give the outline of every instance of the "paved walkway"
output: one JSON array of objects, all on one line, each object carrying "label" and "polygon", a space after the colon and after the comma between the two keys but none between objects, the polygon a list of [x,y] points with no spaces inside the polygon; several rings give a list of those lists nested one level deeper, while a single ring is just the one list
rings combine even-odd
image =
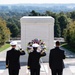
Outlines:
[{"label": "paved walkway", "polygon": [[[75,59],[66,59],[64,60],[65,64],[65,67],[63,71],[63,75],[75,75]],[[41,69],[41,74],[39,75],[51,75],[51,71],[48,65],[48,63],[44,63],[40,65],[42,66]],[[29,72],[26,65],[22,65],[20,71],[19,75],[29,75]],[[2,71],[0,74],[1,75],[8,75],[8,69],[1,69]],[[3,68],[4,68],[4,67],[3,66]]]},{"label": "paved walkway", "polygon": [[0,53],[0,61],[5,61],[6,55],[7,50],[10,50],[11,47],[1,52]]},{"label": "paved walkway", "polygon": [[[75,75],[75,60],[74,56],[75,58],[75,54],[63,48],[61,49],[65,50],[65,53],[67,57],[64,61],[65,65],[65,67],[63,71],[63,75]],[[8,71],[5,67],[5,61],[6,55],[6,51],[10,49],[10,48],[2,52],[0,52],[0,75],[8,75]],[[41,75],[51,75],[51,72],[49,67],[48,62],[44,63],[41,63]],[[18,75],[29,75],[29,72],[25,63],[21,63],[21,64],[20,74]]]},{"label": "paved walkway", "polygon": [[66,49],[62,47],[60,48],[65,51],[65,54],[67,58],[75,58],[75,53],[72,52],[67,50],[68,49]]}]

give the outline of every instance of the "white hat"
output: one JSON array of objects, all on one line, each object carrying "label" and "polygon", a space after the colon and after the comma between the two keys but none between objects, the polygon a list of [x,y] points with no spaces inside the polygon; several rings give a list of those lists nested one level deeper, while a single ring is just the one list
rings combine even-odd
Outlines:
[{"label": "white hat", "polygon": [[13,41],[9,44],[12,45],[17,45],[17,42],[15,41]]},{"label": "white hat", "polygon": [[31,46],[33,47],[38,47],[40,46],[36,43]]}]

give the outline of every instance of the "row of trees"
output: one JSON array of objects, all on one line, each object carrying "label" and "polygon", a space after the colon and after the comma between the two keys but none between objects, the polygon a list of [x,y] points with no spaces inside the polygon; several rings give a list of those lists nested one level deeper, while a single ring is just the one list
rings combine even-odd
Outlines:
[{"label": "row of trees", "polygon": [[[65,12],[56,13],[49,11],[48,11],[41,13],[37,12],[33,10],[30,12],[29,12],[25,13],[27,12],[21,13],[10,12],[6,13],[7,12],[3,13],[0,12],[0,16],[5,20],[1,20],[0,24],[1,26],[3,21],[4,23],[2,24],[7,25],[4,27],[8,28],[6,30],[6,32],[4,28],[5,33],[6,33],[10,34],[11,32],[11,37],[18,37],[16,36],[20,35],[20,18],[23,16],[51,16],[55,19],[54,30],[54,36],[57,37],[64,37],[66,41],[70,44],[74,43],[73,44],[75,43],[74,41],[75,37],[74,39],[75,35],[74,33],[75,31],[74,27],[75,25],[75,16],[74,18],[75,14],[75,11],[71,12],[63,13]],[[7,35],[4,35],[1,31],[0,34],[1,35],[0,37],[1,39],[1,36],[5,36]],[[8,29],[9,27],[9,31]]]},{"label": "row of trees", "polygon": [[57,37],[62,37],[63,35],[63,30],[66,26],[68,23],[68,16],[70,17],[71,14],[73,13],[67,13],[70,14],[70,15],[68,15],[67,14],[62,12],[58,13],[53,13],[55,12],[48,11],[41,13],[37,12],[33,10],[31,12],[27,12],[26,14],[26,12],[22,13],[10,12],[11,11],[8,12],[0,13],[0,16],[5,20],[6,20],[7,27],[9,28],[11,33],[11,37],[18,37],[16,36],[20,35],[20,18],[23,16],[50,16],[54,17],[55,21],[54,32],[54,36]]},{"label": "row of trees", "polygon": [[66,27],[63,32],[65,40],[68,44],[70,47],[75,48],[75,11],[71,12],[66,14],[69,14],[67,15],[68,19],[68,23]]}]

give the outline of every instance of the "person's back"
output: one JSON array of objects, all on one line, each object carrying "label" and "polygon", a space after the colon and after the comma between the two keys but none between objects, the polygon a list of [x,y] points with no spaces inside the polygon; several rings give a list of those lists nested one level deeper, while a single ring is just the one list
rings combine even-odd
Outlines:
[{"label": "person's back", "polygon": [[56,43],[56,47],[55,48],[50,50],[49,61],[49,67],[51,68],[52,74],[53,75],[62,75],[62,73],[64,66],[63,59],[65,59],[65,56],[64,51],[59,48],[60,43],[59,42],[58,40]]},{"label": "person's back", "polygon": [[65,59],[64,51],[59,49],[59,47],[57,47],[53,49],[50,51],[50,61],[49,59],[50,67],[53,68],[63,68],[64,66],[63,64],[62,66],[63,62],[64,57]]},{"label": "person's back", "polygon": [[22,52],[15,50],[17,49],[12,48],[11,50],[7,51],[7,56],[6,61],[7,59],[6,64],[10,63],[9,64],[9,68],[16,68],[14,69],[19,68],[20,68],[20,60],[19,62],[20,55],[24,55],[25,53],[24,52],[20,53]]},{"label": "person's back", "polygon": [[31,69],[32,68],[40,68],[39,60],[40,58],[40,53],[36,52],[38,51],[34,51],[29,54],[31,62],[30,60]]},{"label": "person's back", "polygon": [[22,50],[16,50],[15,47],[16,49],[16,44],[18,44],[14,41],[13,40],[10,44],[12,48],[10,49],[12,50],[7,51],[6,58],[6,69],[7,67],[9,71],[9,75],[18,75],[19,74],[20,64],[20,60],[19,62],[20,55],[25,55],[25,52]]},{"label": "person's back", "polygon": [[45,54],[47,53],[42,53],[37,50],[39,49],[37,49],[39,45],[37,44],[32,44],[34,45],[33,48],[33,52],[29,53],[28,62],[28,67],[30,70],[31,75],[40,75],[40,62],[39,64],[40,57],[47,55]]},{"label": "person's back", "polygon": [[35,50],[29,54],[29,64],[31,68],[40,68],[40,64],[39,63],[40,57],[45,56],[47,54],[42,54],[39,52],[36,51],[38,50]]}]

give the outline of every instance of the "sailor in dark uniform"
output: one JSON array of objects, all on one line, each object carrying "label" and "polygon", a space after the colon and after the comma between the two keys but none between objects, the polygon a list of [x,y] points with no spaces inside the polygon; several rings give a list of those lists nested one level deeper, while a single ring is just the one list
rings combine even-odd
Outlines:
[{"label": "sailor in dark uniform", "polygon": [[30,69],[30,74],[33,75],[40,75],[40,62],[39,64],[40,57],[47,55],[46,54],[46,53],[42,51],[42,52],[39,50],[38,49],[39,45],[36,43],[35,42],[32,46],[33,48],[33,52],[30,52],[28,59],[28,69]]},{"label": "sailor in dark uniform", "polygon": [[12,41],[10,44],[12,48],[10,49],[12,50],[7,51],[6,58],[6,68],[8,68],[9,74],[10,75],[19,75],[20,64],[19,57],[20,59],[20,55],[25,55],[25,52],[22,50],[17,50],[15,49],[17,44],[17,42],[16,41]]}]

